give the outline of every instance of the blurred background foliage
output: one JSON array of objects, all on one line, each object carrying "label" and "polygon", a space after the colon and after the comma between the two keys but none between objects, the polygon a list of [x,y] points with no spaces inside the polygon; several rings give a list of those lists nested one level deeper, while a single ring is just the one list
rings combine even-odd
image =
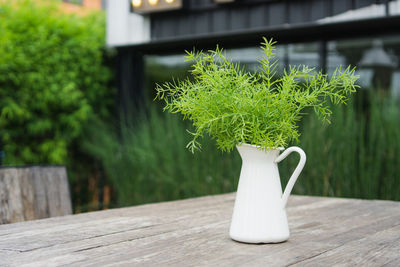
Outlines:
[{"label": "blurred background foliage", "polygon": [[113,103],[113,91],[109,89],[110,71],[103,63],[104,31],[104,15],[94,14],[82,17],[67,15],[59,11],[56,6],[45,3],[37,4],[31,1],[7,1],[0,6],[0,112],[0,134],[6,156],[5,164],[65,163],[69,155],[68,150],[73,142],[81,135],[83,127],[92,113],[106,118]]},{"label": "blurred background foliage", "polygon": [[[113,85],[112,52],[104,48],[105,29],[104,14],[98,11],[84,16],[66,15],[59,11],[56,5],[43,4],[39,5],[27,0],[0,2],[0,149],[6,153],[2,165],[43,164],[66,164],[68,169],[75,212],[169,200],[235,191],[239,177],[241,161],[237,151],[227,154],[217,150],[214,141],[207,137],[202,141],[203,151],[192,154],[185,148],[191,136],[185,130],[191,126],[179,116],[163,113],[161,103],[153,103],[155,83],[169,80],[173,77],[184,78],[187,74],[188,65],[175,66],[168,57],[162,63],[150,57],[146,59],[144,95],[147,103],[117,120]],[[299,145],[307,152],[307,164],[294,189],[297,194],[400,200],[400,110],[399,101],[384,90],[360,90],[347,106],[335,107],[331,125],[324,125],[311,115],[300,124],[301,136]],[[283,185],[285,185],[298,160],[296,156],[292,156],[279,165]],[[178,57],[175,62],[183,62]]]},{"label": "blurred background foliage", "polygon": [[104,168],[107,175],[117,192],[117,205],[129,205],[152,202],[169,200],[234,191],[236,186],[240,167],[240,159],[238,153],[224,154],[216,149],[215,143],[207,137],[204,141],[202,152],[192,154],[186,147],[187,143],[191,140],[191,136],[185,130],[191,126],[183,120],[179,116],[161,112],[158,106],[153,105],[134,113],[136,114],[132,117],[121,120],[119,135],[114,128],[99,122],[92,124],[93,128],[90,132],[89,137],[85,142],[85,147],[89,153],[96,157]]},{"label": "blurred background foliage", "polygon": [[[15,1],[0,1],[0,148],[4,153],[3,165],[44,164],[66,164],[73,187],[86,183],[93,164],[91,157],[82,152],[80,145],[84,128],[91,117],[98,117],[107,122],[113,114],[114,90],[110,85],[112,74],[109,66],[110,52],[104,49],[105,37],[105,16],[103,12],[95,11],[84,16],[65,14],[56,1],[40,1],[19,0]],[[74,199],[88,199],[88,190],[74,191]]]}]

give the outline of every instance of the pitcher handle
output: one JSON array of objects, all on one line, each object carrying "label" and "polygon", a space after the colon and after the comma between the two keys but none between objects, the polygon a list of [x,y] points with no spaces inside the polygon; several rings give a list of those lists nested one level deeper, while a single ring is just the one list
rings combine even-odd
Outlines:
[{"label": "pitcher handle", "polygon": [[300,148],[295,146],[287,148],[282,154],[281,154],[276,158],[275,163],[278,163],[284,159],[290,154],[293,152],[297,152],[300,156],[300,160],[298,164],[290,178],[287,184],[283,194],[282,197],[283,208],[285,208],[288,200],[288,198],[296,181],[302,170],[305,164],[306,160],[306,155],[304,151]]}]

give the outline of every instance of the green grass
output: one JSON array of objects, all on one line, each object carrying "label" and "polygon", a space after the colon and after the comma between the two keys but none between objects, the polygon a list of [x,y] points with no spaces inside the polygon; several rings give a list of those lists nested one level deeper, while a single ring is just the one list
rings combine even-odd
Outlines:
[{"label": "green grass", "polygon": [[[136,117],[128,119],[129,123],[122,123],[120,134],[115,134],[115,129],[111,129],[99,124],[91,130],[90,141],[86,143],[87,150],[99,160],[104,167],[105,171],[117,194],[117,206],[122,206],[229,192],[236,190],[240,169],[241,161],[236,149],[231,153],[223,153],[216,149],[215,142],[208,137],[202,140],[203,148],[201,152],[193,154],[186,149],[186,145],[192,136],[184,130],[190,125],[183,121],[180,116],[160,112],[157,107],[151,106],[146,113],[136,113]],[[294,144],[303,148],[307,155],[307,163],[294,189],[294,193],[312,195],[377,199],[400,200],[400,119],[400,107],[394,101],[382,99],[374,94],[368,108],[360,112],[353,102],[345,106],[333,107],[332,124],[324,125],[312,114],[302,123],[300,143]],[[298,156],[292,155],[279,165],[283,185],[285,185],[298,160]]]},{"label": "green grass", "polygon": [[[303,148],[307,154],[307,161],[306,166],[299,180],[294,189],[295,193],[302,194],[370,199],[383,199],[400,200],[400,147],[400,109],[397,103],[389,99],[383,99],[373,93],[368,109],[356,112],[353,104],[343,107],[334,107],[332,124],[328,126],[320,124],[313,115],[304,122],[299,146]],[[285,182],[296,162],[293,158],[279,166]]]},{"label": "green grass", "polygon": [[121,124],[121,132],[118,137],[112,129],[108,129],[103,126],[99,125],[92,131],[91,142],[86,143],[86,148],[102,162],[109,179],[117,192],[117,205],[121,206],[176,199],[234,191],[237,183],[240,160],[238,153],[229,154],[218,151],[211,139],[205,138],[202,152],[193,154],[185,148],[191,137],[185,130],[186,124],[178,116],[160,112],[153,105],[147,114],[141,113],[136,119],[132,119],[133,124]]}]

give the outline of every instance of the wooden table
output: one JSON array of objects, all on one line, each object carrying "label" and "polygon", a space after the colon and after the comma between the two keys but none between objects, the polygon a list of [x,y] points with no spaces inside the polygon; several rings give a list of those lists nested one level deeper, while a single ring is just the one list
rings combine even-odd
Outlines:
[{"label": "wooden table", "polygon": [[0,226],[0,266],[56,266],[61,265],[84,266],[130,266],[134,265],[155,266],[291,266],[309,266],[356,265],[363,266],[400,266],[400,202],[295,196],[291,197],[287,208],[291,235],[289,241],[277,244],[252,245],[235,242],[229,238],[228,233],[235,194],[225,194],[172,202],[168,202],[46,219]]}]

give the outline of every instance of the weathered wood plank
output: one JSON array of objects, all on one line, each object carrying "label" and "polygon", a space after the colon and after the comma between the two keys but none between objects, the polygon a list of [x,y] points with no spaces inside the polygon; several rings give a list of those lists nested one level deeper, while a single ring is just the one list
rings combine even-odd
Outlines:
[{"label": "weathered wood plank", "polygon": [[[327,239],[335,237],[337,233],[327,235],[323,238],[311,243],[309,240],[315,237],[319,237],[324,233],[316,233],[311,235],[303,232],[303,234],[292,238],[296,242],[288,242],[277,245],[269,245],[257,246],[234,243],[229,239],[227,235],[229,224],[229,220],[209,225],[198,226],[190,229],[184,229],[155,236],[150,237],[145,240],[131,240],[126,242],[104,247],[93,247],[91,251],[86,250],[87,256],[91,255],[95,255],[95,263],[101,264],[114,262],[116,258],[127,263],[132,263],[137,262],[144,258],[149,260],[153,263],[157,263],[179,265],[184,265],[188,258],[195,266],[204,264],[205,259],[209,265],[229,265],[233,263],[242,265],[254,258],[260,258],[260,265],[271,264],[285,265],[294,262],[293,258],[301,259],[317,255],[335,246],[335,243],[327,243]],[[128,254],[118,252],[123,251],[124,247],[134,250]],[[115,254],[107,254],[109,250],[115,251]],[[222,262],[221,255],[225,258],[226,262]],[[232,258],[237,258],[233,262]]]},{"label": "weathered wood plank", "polygon": [[[114,226],[112,224],[113,220],[118,223],[125,220],[134,220],[142,218],[155,224],[169,224],[177,221],[186,222],[188,220],[191,226],[193,218],[200,216],[206,216],[212,223],[214,219],[212,215],[225,214],[227,211],[226,218],[231,217],[233,197],[226,201],[214,201],[214,198],[202,198],[195,202],[190,201],[163,203],[163,205],[157,204],[143,206],[134,208],[109,210],[102,212],[96,212],[71,216],[65,216],[60,220],[55,218],[33,222],[31,229],[27,229],[23,224],[19,224],[9,225],[13,228],[8,227],[4,230],[0,230],[0,235],[2,238],[0,241],[0,248],[10,246],[12,239],[38,236],[38,238],[45,234],[59,235],[66,239],[73,237],[68,235],[68,231],[78,231],[83,230],[88,235],[88,229],[94,224],[95,233],[107,234],[108,229],[112,230]],[[32,249],[33,244],[27,244],[26,250]],[[98,225],[105,225],[99,229]],[[111,228],[107,227],[111,222]],[[48,242],[56,242],[53,239]],[[43,244],[44,247],[49,244]],[[142,214],[146,214],[145,218]],[[36,246],[40,244],[35,243]]]},{"label": "weathered wood plank", "polygon": [[20,186],[19,179],[14,179],[14,177],[18,176],[18,169],[7,169],[1,170],[0,168],[0,224],[11,222],[24,220],[23,206],[22,203]]},{"label": "weathered wood plank", "polygon": [[30,220],[70,214],[72,213],[72,208],[69,191],[68,179],[65,167],[61,166],[52,166],[38,167],[6,167],[0,168],[0,224],[17,222],[26,220]]},{"label": "weathered wood plank", "polygon": [[398,216],[398,224],[393,227],[375,232],[369,232],[368,235],[363,238],[348,242],[342,245],[326,251],[310,259],[304,260],[296,263],[295,266],[307,266],[312,263],[318,262],[320,265],[363,266],[382,266],[390,263],[394,263],[394,258],[397,258],[397,266],[400,266],[400,219]]},{"label": "weathered wood plank", "polygon": [[[28,263],[32,266],[52,265],[95,266],[147,265],[200,266],[228,265],[239,266],[314,265],[320,262],[324,265],[345,264],[348,259],[354,265],[378,265],[387,264],[395,266],[400,258],[399,248],[400,240],[400,203],[387,201],[369,201],[346,199],[303,197],[297,196],[291,197],[288,207],[288,213],[291,235],[289,241],[281,244],[253,245],[238,243],[229,239],[228,232],[234,198],[233,194],[224,195],[132,207],[22,223],[0,226],[0,256],[5,266],[20,266]],[[360,252],[358,259],[353,255]]]},{"label": "weathered wood plank", "polygon": [[[149,204],[128,208],[123,208],[79,214],[71,216],[64,216],[61,218],[50,218],[29,222],[31,229],[39,230],[40,229],[51,229],[48,227],[56,227],[64,225],[84,223],[94,221],[98,221],[104,218],[121,217],[134,217],[146,215],[146,217],[150,217],[154,216],[158,218],[162,218],[166,221],[173,220],[180,214],[189,217],[192,213],[204,208],[210,208],[214,206],[230,204],[234,201],[234,194],[225,194],[225,195],[201,197],[189,199],[182,201],[173,201],[161,203]],[[26,231],[30,232],[31,230],[27,228],[25,223],[17,223],[4,226],[0,224],[0,237],[5,235],[14,234],[12,233],[22,234]]]},{"label": "weathered wood plank", "polygon": [[19,173],[17,177],[19,177],[20,187],[21,192],[22,208],[24,215],[23,221],[24,220],[33,220],[38,218],[35,213],[35,189],[33,186],[31,176],[31,172],[32,171],[27,168],[20,168],[22,169],[18,169]]},{"label": "weathered wood plank", "polygon": [[40,167],[33,167],[32,174],[32,182],[34,190],[35,201],[34,205],[35,209],[36,218],[46,218],[48,213],[48,203],[46,195],[46,184],[43,176],[41,170],[40,172]]}]

